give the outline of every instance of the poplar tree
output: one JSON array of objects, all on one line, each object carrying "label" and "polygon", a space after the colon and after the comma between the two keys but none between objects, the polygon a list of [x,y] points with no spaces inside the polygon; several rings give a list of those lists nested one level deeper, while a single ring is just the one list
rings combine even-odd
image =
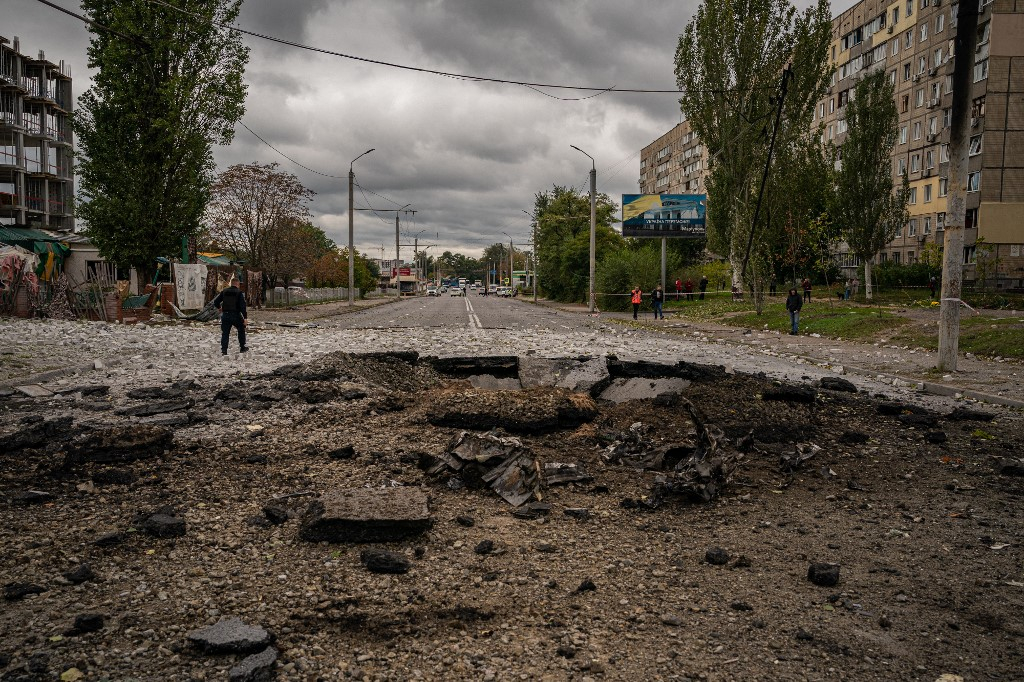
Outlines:
[{"label": "poplar tree", "polygon": [[879,69],[861,78],[855,85],[853,95],[845,109],[847,135],[841,147],[830,216],[853,253],[864,263],[865,296],[870,301],[873,295],[872,274],[872,259],[895,237],[896,233],[908,220],[907,206],[909,190],[906,174],[894,190],[891,155],[898,133],[898,114],[894,97],[894,87],[889,81],[884,70]]},{"label": "poplar tree", "polygon": [[[785,152],[810,133],[815,103],[828,85],[829,66],[827,48],[831,39],[831,19],[828,1],[823,0],[801,13],[787,0],[705,0],[679,39],[675,59],[675,75],[682,94],[680,109],[705,148],[708,160],[707,189],[708,249],[728,256],[733,266],[733,284],[742,285],[740,275],[752,229],[758,230],[749,257],[747,283],[753,285],[760,312],[764,286],[774,271],[772,254],[785,247],[786,231],[780,227],[789,221],[787,206],[781,194],[792,190],[792,182],[781,181],[784,174],[793,170],[791,162],[800,155]],[[780,81],[787,66],[791,74],[781,106],[775,149],[758,226],[752,226],[770,141],[779,105]]]},{"label": "poplar tree", "polygon": [[184,237],[196,236],[209,198],[214,168],[212,146],[231,141],[235,123],[243,117],[246,88],[242,76],[249,55],[238,34],[218,27],[236,19],[242,0],[82,0],[82,7],[92,20],[88,62],[96,71],[92,87],[81,96],[74,124],[83,157],[77,168],[83,200],[79,212],[87,226],[87,232],[104,256],[122,266],[133,266],[146,276],[153,271],[156,257],[178,254]]}]

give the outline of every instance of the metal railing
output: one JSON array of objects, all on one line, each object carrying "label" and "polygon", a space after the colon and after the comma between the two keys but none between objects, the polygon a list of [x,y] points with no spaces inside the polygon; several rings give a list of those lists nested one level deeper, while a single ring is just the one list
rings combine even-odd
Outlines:
[{"label": "metal railing", "polygon": [[284,289],[279,287],[274,289],[267,289],[265,303],[267,307],[282,307],[339,300],[348,300],[348,289],[344,287],[300,289]]}]

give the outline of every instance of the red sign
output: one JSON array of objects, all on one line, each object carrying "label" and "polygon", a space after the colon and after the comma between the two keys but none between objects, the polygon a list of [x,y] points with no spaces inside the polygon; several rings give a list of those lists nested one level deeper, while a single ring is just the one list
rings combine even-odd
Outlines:
[{"label": "red sign", "polygon": [[403,268],[399,268],[399,275],[402,276],[410,276],[411,274],[411,268],[407,267],[401,267]]}]

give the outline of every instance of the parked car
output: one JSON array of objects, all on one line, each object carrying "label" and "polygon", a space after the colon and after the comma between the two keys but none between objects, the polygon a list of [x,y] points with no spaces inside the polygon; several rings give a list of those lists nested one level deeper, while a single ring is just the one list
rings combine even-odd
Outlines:
[{"label": "parked car", "polygon": [[488,293],[491,294],[496,294],[498,288],[496,284],[490,284],[488,288]]}]

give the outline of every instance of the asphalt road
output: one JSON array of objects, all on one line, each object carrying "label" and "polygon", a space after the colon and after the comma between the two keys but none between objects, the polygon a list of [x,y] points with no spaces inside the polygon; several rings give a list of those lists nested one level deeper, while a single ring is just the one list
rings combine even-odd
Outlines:
[{"label": "asphalt road", "polygon": [[498,330],[504,329],[515,330],[529,328],[544,330],[574,330],[599,326],[597,322],[585,316],[557,311],[547,307],[534,305],[527,300],[503,298],[492,295],[484,296],[472,291],[468,296],[411,297],[396,303],[369,308],[350,315],[342,315],[322,320],[323,325],[348,329],[432,329],[452,331],[479,329]]}]

